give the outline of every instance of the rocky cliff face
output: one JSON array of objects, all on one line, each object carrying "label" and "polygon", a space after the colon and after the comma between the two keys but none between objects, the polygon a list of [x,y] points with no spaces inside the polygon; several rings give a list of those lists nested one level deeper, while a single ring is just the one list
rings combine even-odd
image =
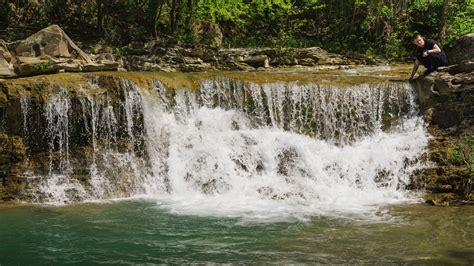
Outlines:
[{"label": "rocky cliff face", "polygon": [[[143,133],[142,113],[135,101],[137,97],[125,79],[104,77],[83,77],[80,85],[74,84],[73,79],[53,82],[48,81],[24,82],[9,81],[0,83],[0,201],[20,200],[36,201],[30,197],[47,197],[48,191],[41,191],[41,182],[47,182],[42,178],[46,176],[60,178],[66,174],[74,178],[63,182],[94,182],[89,177],[98,169],[110,172],[111,176],[119,177],[127,171],[125,166],[119,173],[104,165],[107,160],[120,160],[120,155],[125,154],[139,157],[143,155],[142,139]],[[70,198],[79,197],[82,191],[71,189],[64,196]],[[94,155],[99,150],[112,155],[107,158],[99,158]],[[125,177],[117,187],[124,186],[129,181]],[[40,191],[31,191],[34,187]],[[65,87],[65,83],[73,86]],[[133,188],[134,184],[127,184]],[[126,159],[121,160],[126,163]]]},{"label": "rocky cliff face", "polygon": [[415,184],[420,187],[424,187],[427,191],[432,193],[427,198],[430,203],[438,205],[447,205],[455,203],[472,203],[474,199],[473,187],[474,183],[474,53],[474,34],[469,34],[459,39],[456,44],[447,52],[449,65],[430,75],[416,79],[415,84],[418,94],[421,108],[429,125],[430,133],[435,137],[431,140],[428,157],[433,166],[426,169],[422,174],[415,178]]}]

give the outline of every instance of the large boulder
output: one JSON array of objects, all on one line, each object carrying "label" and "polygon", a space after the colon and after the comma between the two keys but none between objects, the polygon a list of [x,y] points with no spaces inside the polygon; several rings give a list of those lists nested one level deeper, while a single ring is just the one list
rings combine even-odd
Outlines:
[{"label": "large boulder", "polygon": [[32,76],[36,75],[60,72],[116,71],[121,67],[115,60],[111,54],[107,54],[102,56],[96,56],[92,57],[82,51],[67,35],[58,25],[53,25],[41,30],[22,41],[8,44],[0,40],[0,78],[6,78],[20,76]]},{"label": "large boulder", "polygon": [[88,63],[93,63],[89,56],[82,51],[68,36],[58,25],[53,25],[41,30],[22,41],[15,47],[14,51],[17,56],[28,57],[38,57],[46,55],[56,58],[78,59]]},{"label": "large boulder", "polygon": [[446,49],[446,52],[448,61],[448,65],[458,64],[464,61],[474,61],[474,33],[470,33],[463,36],[456,41],[452,47]]}]

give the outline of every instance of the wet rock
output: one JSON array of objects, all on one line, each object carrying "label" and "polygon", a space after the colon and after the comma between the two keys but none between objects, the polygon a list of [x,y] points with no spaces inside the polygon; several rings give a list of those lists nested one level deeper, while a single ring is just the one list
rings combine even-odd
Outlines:
[{"label": "wet rock", "polygon": [[281,152],[278,155],[278,165],[277,172],[282,175],[288,176],[294,167],[296,161],[298,157],[298,155],[297,151],[293,148],[288,148],[290,149],[285,149]]},{"label": "wet rock", "polygon": [[430,109],[431,115],[430,123],[441,128],[448,128],[460,123],[462,120],[472,124],[474,117],[474,85],[472,82],[472,72],[468,73],[463,73],[452,75],[446,72],[439,72],[428,76],[419,78],[415,82],[415,86],[417,90],[418,98],[423,111]]},{"label": "wet rock", "polygon": [[[429,167],[417,174],[412,179],[412,188],[425,190],[429,193],[426,198],[441,198],[444,200],[436,199],[433,204],[438,205],[447,205],[456,202],[467,202],[471,200],[473,185],[472,164],[474,160],[471,155],[474,154],[474,139],[472,139],[472,132],[465,129],[459,133],[455,133],[440,129],[433,128],[429,128],[430,132],[434,137],[429,144],[427,159],[431,162]],[[451,196],[447,198],[442,195],[447,193]]]},{"label": "wet rock", "polygon": [[[308,174],[305,169],[298,165],[299,155],[296,149],[292,147],[288,148],[284,148],[277,156],[278,163],[277,168],[277,173],[284,176],[290,177],[295,175],[308,176]],[[287,183],[292,183],[291,179],[286,179]]]},{"label": "wet rock", "polygon": [[286,192],[281,192],[279,193],[275,191],[272,187],[266,186],[265,187],[261,187],[257,189],[257,191],[263,198],[275,200],[286,200],[290,198],[298,198],[305,199],[305,197],[302,193]]},{"label": "wet rock", "polygon": [[15,162],[20,162],[24,160],[26,152],[25,146],[22,138],[18,136],[13,136],[10,138],[11,146],[11,152],[10,150],[12,161]]},{"label": "wet rock", "polygon": [[454,197],[452,193],[441,193],[443,194],[439,194],[431,195],[430,198],[425,201],[427,203],[431,205],[438,206],[449,206],[452,201],[453,201]]},{"label": "wet rock", "polygon": [[[7,104],[8,100],[6,94],[4,92],[0,90],[0,108],[3,107],[5,107]],[[0,81],[1,83],[1,79]]]},{"label": "wet rock", "polygon": [[[103,76],[93,80],[95,85],[84,82],[82,86],[72,87],[67,90],[55,82],[32,79],[28,82],[18,81],[7,81],[0,83],[0,201],[23,200],[33,200],[32,195],[40,195],[35,191],[28,190],[28,186],[37,188],[44,177],[53,174],[69,174],[72,182],[78,182],[90,186],[91,164],[95,160],[95,169],[101,170],[112,178],[103,182],[113,185],[115,195],[127,196],[138,184],[130,181],[132,168],[126,166],[119,171],[109,165],[118,165],[124,161],[108,152],[110,147],[117,153],[121,152],[137,157],[137,169],[146,169],[146,166],[140,165],[144,156],[143,121],[142,113],[135,108],[127,110],[123,103],[125,94],[133,88],[120,79],[108,76]],[[77,193],[65,191],[72,201],[78,200]],[[96,119],[94,144],[92,138],[92,118]],[[110,111],[110,118],[95,116]],[[28,173],[32,173],[35,178],[27,178]],[[123,126],[132,121],[132,127]],[[103,197],[108,197],[108,191],[104,191]],[[67,103],[61,101],[62,97],[67,98]],[[38,196],[46,200],[48,195]],[[88,180],[84,180],[84,176],[88,176]]]},{"label": "wet rock", "polygon": [[23,168],[24,170],[23,160],[25,156],[25,148],[22,137],[16,136],[10,136],[4,133],[0,133],[0,201],[5,201],[15,199],[24,192],[25,184],[25,179],[23,175]]}]

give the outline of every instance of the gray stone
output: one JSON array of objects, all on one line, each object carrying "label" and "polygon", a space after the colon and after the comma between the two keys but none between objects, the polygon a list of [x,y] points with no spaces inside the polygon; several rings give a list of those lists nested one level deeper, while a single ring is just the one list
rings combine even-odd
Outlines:
[{"label": "gray stone", "polygon": [[448,66],[450,67],[445,68],[445,72],[446,71],[453,75],[460,73],[466,73],[473,72],[474,70],[474,61],[468,61],[466,60],[454,65]]},{"label": "gray stone", "polygon": [[63,58],[73,58],[80,59],[88,63],[93,63],[89,56],[82,51],[67,35],[58,25],[52,25],[41,30],[22,41],[15,47],[15,52],[16,56],[31,57],[38,57],[42,55],[48,55],[52,57]]},{"label": "gray stone", "polygon": [[184,72],[201,72],[205,71],[212,70],[212,66],[208,63],[204,63],[200,64],[184,64],[180,66],[180,70]]},{"label": "gray stone", "polygon": [[299,64],[305,66],[312,66],[316,64],[314,63],[316,63],[314,59],[310,58],[303,58],[301,59],[295,59],[298,63]]},{"label": "gray stone", "polygon": [[11,78],[17,76],[14,71],[14,68],[12,64],[11,64],[7,61],[2,53],[0,53],[0,78]]},{"label": "gray stone", "polygon": [[0,78],[9,78],[14,77],[16,76],[12,62],[12,56],[5,41],[4,41],[0,39]]},{"label": "gray stone", "polygon": [[197,57],[184,57],[183,60],[184,63],[187,64],[202,64],[203,62],[203,60]]},{"label": "gray stone", "polygon": [[[117,71],[121,66],[115,59],[111,53],[105,53],[98,55],[90,56],[83,52],[66,34],[58,25],[52,25],[32,35],[26,39],[15,43],[7,44],[0,42],[0,77],[12,76],[11,69],[13,69],[15,75],[26,76],[60,72],[100,71]],[[103,47],[98,45],[95,50],[98,51],[111,51],[110,47]]]},{"label": "gray stone", "polygon": [[240,61],[257,68],[258,67],[262,67],[267,68],[270,66],[269,63],[269,59],[267,55],[254,55],[256,56],[252,56],[244,58],[241,60]]},{"label": "gray stone", "polygon": [[454,43],[452,47],[445,49],[447,55],[448,65],[458,64],[462,62],[467,60],[474,61],[474,33],[470,33],[461,37]]}]

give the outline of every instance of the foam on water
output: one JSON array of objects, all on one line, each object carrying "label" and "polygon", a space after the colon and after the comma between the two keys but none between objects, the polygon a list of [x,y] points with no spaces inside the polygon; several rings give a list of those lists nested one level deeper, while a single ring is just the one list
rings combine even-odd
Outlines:
[{"label": "foam on water", "polygon": [[[421,120],[414,115],[414,110],[408,111],[402,122],[387,132],[377,129],[371,129],[368,135],[350,143],[344,144],[315,138],[289,131],[277,126],[255,126],[250,116],[242,111],[231,109],[225,110],[218,107],[198,106],[194,100],[188,101],[186,110],[178,103],[169,113],[155,100],[144,101],[145,124],[148,136],[147,144],[155,175],[160,177],[157,183],[150,182],[152,188],[147,190],[158,196],[162,205],[177,213],[245,217],[251,219],[276,219],[292,217],[302,218],[314,215],[331,215],[373,212],[383,205],[417,201],[415,197],[409,195],[405,190],[411,171],[421,167],[417,159],[427,145],[428,138]],[[186,91],[177,91],[178,99],[189,98]],[[160,193],[158,183],[169,193]],[[376,121],[381,119],[379,114],[373,114]],[[407,100],[413,106],[413,98],[408,96]],[[204,102],[212,97],[204,95]],[[163,168],[168,173],[163,176]],[[143,97],[150,100],[154,97]]]},{"label": "foam on water", "polygon": [[417,201],[406,189],[412,172],[424,166],[418,160],[429,140],[424,124],[418,116],[412,88],[408,84],[390,83],[355,86],[351,88],[321,87],[315,84],[281,83],[257,84],[220,78],[204,81],[198,91],[184,89],[171,91],[157,81],[153,90],[145,90],[123,78],[120,83],[125,100],[113,105],[109,97],[79,97],[85,142],[90,144],[92,155],[87,162],[89,180],[79,182],[71,173],[78,167],[71,155],[70,134],[78,128],[72,128],[72,102],[63,89],[49,100],[45,106],[51,160],[49,175],[42,178],[36,191],[45,195],[42,201],[58,203],[144,196],[158,199],[159,205],[181,214],[211,215],[263,220],[275,220],[291,218],[302,219],[317,215],[346,215],[374,213],[383,205]]},{"label": "foam on water", "polygon": [[250,218],[264,217],[270,219],[280,217],[299,217],[322,214],[352,213],[367,212],[381,205],[400,203],[414,200],[403,188],[409,182],[409,174],[413,168],[417,168],[416,158],[424,149],[427,142],[426,134],[415,117],[406,122],[403,133],[398,131],[388,133],[380,132],[349,145],[339,146],[305,136],[273,128],[256,129],[244,128],[237,130],[232,129],[232,122],[242,118],[234,111],[226,111],[203,107],[185,124],[179,124],[169,118],[161,120],[170,123],[161,127],[169,129],[170,143],[168,161],[170,194],[160,194],[160,198],[173,212],[206,215],[242,216]]}]

